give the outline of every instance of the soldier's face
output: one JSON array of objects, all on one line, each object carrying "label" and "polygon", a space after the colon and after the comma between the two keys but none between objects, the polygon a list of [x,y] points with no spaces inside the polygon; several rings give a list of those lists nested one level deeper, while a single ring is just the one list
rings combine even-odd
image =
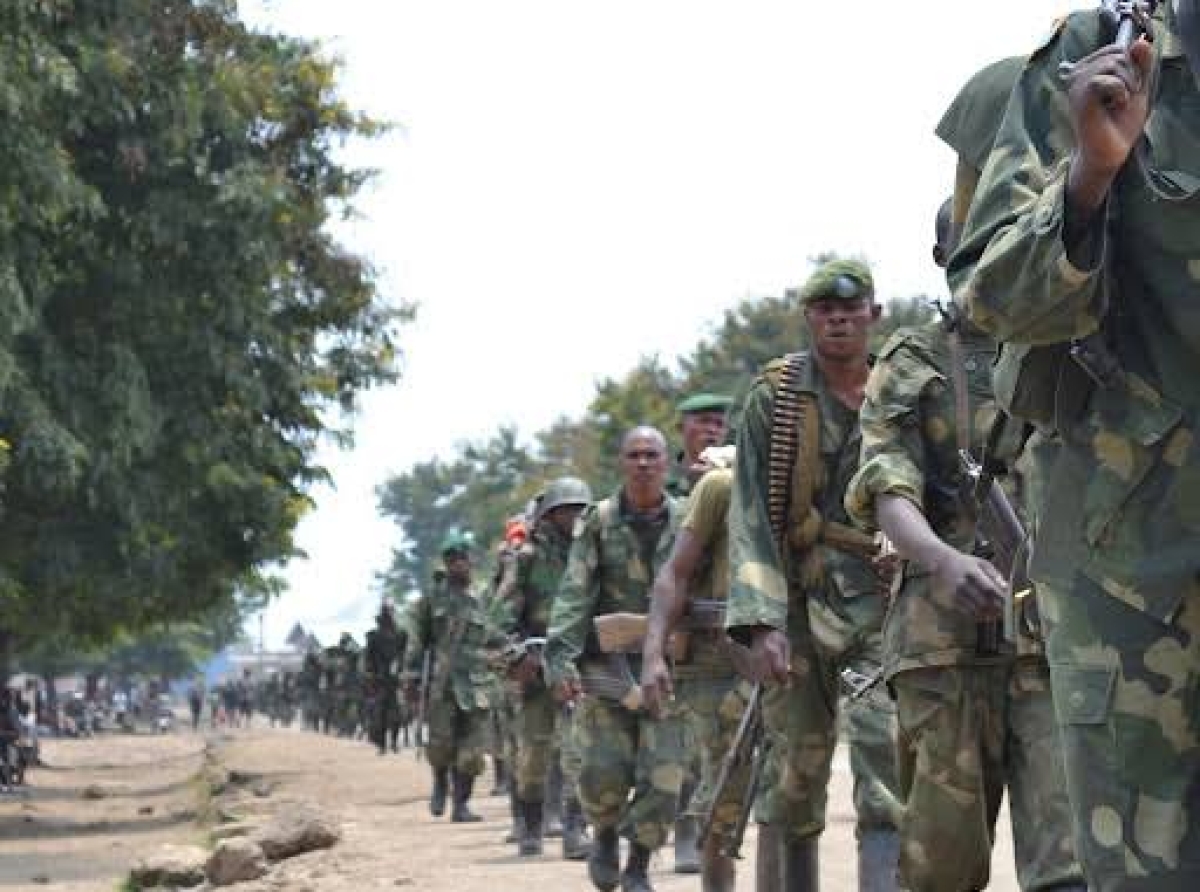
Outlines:
[{"label": "soldier's face", "polygon": [[683,441],[685,456],[689,461],[695,461],[706,447],[722,445],[726,429],[726,417],[724,411],[705,411],[691,413],[684,415],[681,422],[681,434]]},{"label": "soldier's face", "polygon": [[882,309],[868,298],[847,300],[824,299],[810,302],[805,309],[805,315],[812,337],[814,350],[820,357],[835,361],[854,360],[867,357],[870,334],[873,326],[880,316]]},{"label": "soldier's face", "polygon": [[464,552],[451,551],[445,555],[444,561],[447,577],[453,581],[460,582],[468,580],[470,576],[470,562],[469,555]]},{"label": "soldier's face", "polygon": [[622,447],[621,466],[626,485],[642,493],[660,493],[665,483],[668,462],[665,448],[661,441],[654,437],[635,435],[627,438]]},{"label": "soldier's face", "polygon": [[578,517],[582,512],[584,505],[560,505],[550,511],[545,517],[562,532],[570,534]]}]

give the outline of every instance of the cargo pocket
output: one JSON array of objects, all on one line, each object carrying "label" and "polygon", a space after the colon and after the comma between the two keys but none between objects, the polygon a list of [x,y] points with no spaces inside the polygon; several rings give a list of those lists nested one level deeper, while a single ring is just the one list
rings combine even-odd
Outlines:
[{"label": "cargo pocket", "polygon": [[1098,862],[1114,867],[1124,862],[1123,853],[1128,844],[1126,826],[1131,814],[1132,789],[1122,775],[1112,714],[1117,667],[1051,664],[1054,705],[1062,747],[1061,751],[1079,842],[1087,851],[1079,853],[1082,860]]}]

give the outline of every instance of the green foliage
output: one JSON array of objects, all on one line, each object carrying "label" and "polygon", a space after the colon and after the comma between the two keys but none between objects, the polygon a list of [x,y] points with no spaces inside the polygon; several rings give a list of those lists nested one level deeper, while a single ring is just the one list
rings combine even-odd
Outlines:
[{"label": "green foliage", "polygon": [[0,597],[7,631],[23,638],[59,628],[85,642],[230,605],[235,591],[261,584],[258,568],[294,554],[293,530],[309,505],[306,488],[325,474],[314,459],[319,438],[347,434],[330,423],[366,387],[395,377],[396,327],[410,312],[381,303],[371,267],[332,239],[327,224],[345,214],[370,173],[343,167],[334,154],[343,141],[378,134],[380,126],[349,109],[336,95],[336,67],[310,43],[246,30],[229,0],[7,0],[0,9],[0,331],[1,462]]},{"label": "green foliage", "polygon": [[[549,480],[566,473],[587,479],[597,497],[613,492],[620,485],[616,460],[621,434],[637,424],[653,424],[673,439],[678,423],[674,407],[685,395],[699,391],[726,392],[742,403],[760,369],[771,359],[810,345],[797,290],[783,295],[744,300],[728,311],[691,353],[679,359],[674,369],[656,356],[644,358],[623,378],[602,380],[584,414],[578,418],[562,417],[547,429],[534,434],[531,445],[519,442],[516,431],[506,427],[485,443],[461,445],[452,461],[432,459],[386,481],[379,489],[379,510],[398,524],[403,534],[402,546],[394,552],[392,567],[381,575],[385,587],[397,595],[423,587],[438,564],[437,545],[449,527],[464,526],[474,530],[480,543],[495,543],[502,533],[504,520],[516,512]],[[875,334],[877,347],[898,327],[926,322],[934,315],[931,303],[923,297],[889,301]],[[828,252],[812,259],[814,265],[836,256]]]}]

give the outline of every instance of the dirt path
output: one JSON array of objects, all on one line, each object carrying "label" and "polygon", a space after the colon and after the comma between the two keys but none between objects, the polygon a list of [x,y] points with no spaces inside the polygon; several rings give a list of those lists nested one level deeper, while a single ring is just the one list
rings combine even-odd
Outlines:
[{"label": "dirt path", "polygon": [[46,767],[30,770],[28,787],[0,796],[0,888],[7,890],[43,890],[49,888],[82,892],[111,892],[140,854],[166,842],[195,842],[199,837],[195,823],[198,798],[194,779],[204,759],[204,738],[194,735],[113,735],[83,740],[48,740],[41,745]]},{"label": "dirt path", "polygon": [[[481,824],[457,825],[430,817],[427,810],[428,768],[409,752],[379,758],[368,745],[299,732],[261,729],[216,737],[214,750],[222,766],[241,776],[231,796],[217,800],[227,812],[254,817],[289,810],[299,803],[314,803],[340,820],[344,835],[337,847],[281,862],[266,878],[234,887],[241,892],[337,892],[406,888],[428,892],[500,892],[508,889],[591,892],[583,865],[559,860],[558,840],[548,840],[545,857],[519,860],[502,839],[507,829],[506,802],[499,797],[477,796],[476,807],[488,820]],[[33,772],[29,792],[0,798],[0,892],[53,889],[75,892],[112,892],[138,856],[165,842],[200,842],[202,835],[194,823],[198,789],[192,780],[204,761],[204,738],[183,733],[165,736],[114,736],[82,741],[50,741],[43,746],[50,768]],[[828,828],[822,843],[823,888],[835,892],[854,892],[855,854],[848,768],[844,757],[836,761]],[[673,875],[669,849],[654,861],[652,878],[659,892],[699,890],[698,878]],[[991,890],[1015,892],[1006,813],[1003,817]],[[752,830],[738,884],[739,892],[753,889]],[[97,785],[104,798],[84,799],[85,789]]]},{"label": "dirt path", "polygon": [[[290,892],[341,892],[402,887],[429,892],[499,892],[513,889],[552,892],[592,892],[582,864],[560,861],[558,840],[548,840],[543,858],[517,859],[514,848],[501,842],[507,829],[507,802],[499,797],[477,796],[476,809],[488,819],[482,824],[457,825],[430,817],[427,810],[428,768],[409,752],[379,758],[364,744],[294,732],[258,731],[236,736],[221,751],[221,759],[232,770],[263,775],[275,785],[262,806],[287,808],[289,802],[308,800],[336,813],[343,823],[345,837],[334,849],[282,862],[269,878],[235,887],[244,892],[283,890]],[[831,796],[830,823],[822,845],[823,888],[832,892],[852,892],[857,886],[848,764],[839,757]],[[673,875],[669,850],[664,850],[653,864],[652,881],[660,892],[699,890],[698,878]],[[990,890],[1016,892],[1006,813],[995,858],[996,872]],[[748,857],[740,871],[738,892],[753,890],[753,832],[744,849]]]}]

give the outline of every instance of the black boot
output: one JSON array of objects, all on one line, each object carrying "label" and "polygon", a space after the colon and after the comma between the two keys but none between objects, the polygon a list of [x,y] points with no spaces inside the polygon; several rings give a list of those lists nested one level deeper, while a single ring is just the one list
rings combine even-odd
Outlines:
[{"label": "black boot", "polygon": [[653,892],[653,888],[650,884],[648,876],[648,870],[651,853],[649,849],[633,841],[630,847],[625,869],[621,876],[621,892]]},{"label": "black boot", "polygon": [[819,892],[818,847],[819,836],[814,836],[801,838],[787,837],[784,848],[784,892]]},{"label": "black boot", "polygon": [[505,843],[512,844],[519,842],[524,819],[524,805],[518,798],[515,792],[509,795],[511,821],[511,827],[504,840]]},{"label": "black boot", "polygon": [[898,892],[898,870],[899,840],[898,833],[893,830],[866,830],[860,832],[858,838],[858,892]]},{"label": "black boot", "polygon": [[518,855],[524,857],[541,855],[543,850],[543,807],[541,802],[531,801],[520,803],[524,813],[520,828],[520,837],[518,841]]},{"label": "black boot", "polygon": [[784,888],[783,861],[783,846],[781,834],[775,826],[761,823],[758,828],[756,855],[756,873],[755,886],[756,892],[781,892]]},{"label": "black boot", "polygon": [[483,820],[481,816],[469,810],[468,803],[471,797],[474,784],[474,777],[463,772],[456,770],[453,774],[453,809],[451,817],[452,822],[460,823],[479,822]]},{"label": "black boot", "polygon": [[674,872],[678,874],[695,874],[700,872],[700,861],[698,849],[699,829],[699,822],[697,818],[687,815],[682,815],[675,820],[674,853]]},{"label": "black boot", "polygon": [[563,835],[564,830],[563,813],[563,776],[560,764],[557,760],[553,760],[547,775],[544,799],[545,829],[545,836],[549,838],[555,838]]},{"label": "black boot", "polygon": [[705,842],[701,857],[701,892],[734,892],[736,877],[734,861],[723,852],[724,839],[712,832]]},{"label": "black boot", "polygon": [[601,892],[611,892],[620,882],[619,838],[615,828],[611,828],[597,829],[592,850],[588,858],[588,872],[593,885]]},{"label": "black boot", "polygon": [[581,806],[577,799],[567,797],[564,801],[563,833],[562,838],[562,856],[564,860],[577,861],[587,859],[592,849],[592,844],[586,833],[586,825]]},{"label": "black boot", "polygon": [[437,818],[443,815],[445,808],[449,785],[448,780],[449,770],[445,768],[433,768],[433,787],[430,800],[430,813]]}]

